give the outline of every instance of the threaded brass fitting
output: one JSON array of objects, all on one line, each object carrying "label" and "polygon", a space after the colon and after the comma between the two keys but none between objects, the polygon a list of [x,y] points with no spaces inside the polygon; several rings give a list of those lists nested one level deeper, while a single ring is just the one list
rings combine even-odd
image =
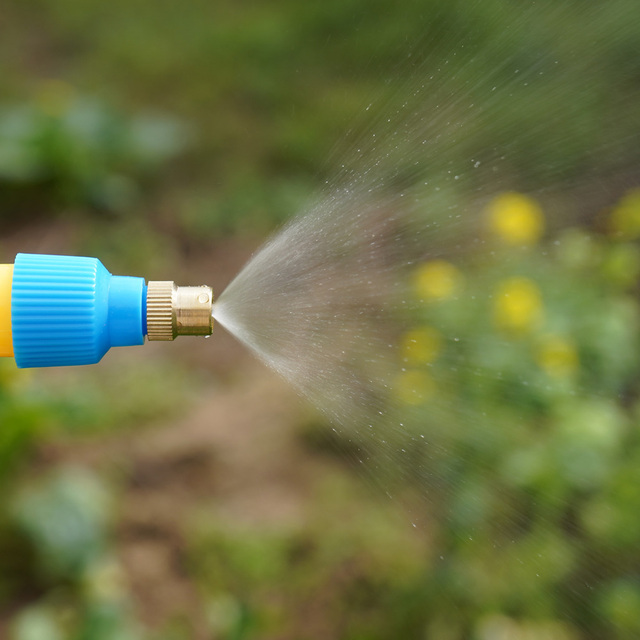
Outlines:
[{"label": "threaded brass fitting", "polygon": [[212,289],[207,286],[177,286],[171,281],[149,281],[147,288],[147,336],[149,340],[164,341],[170,341],[182,335],[206,336],[211,335],[213,328],[212,306],[213,302],[213,296]]}]

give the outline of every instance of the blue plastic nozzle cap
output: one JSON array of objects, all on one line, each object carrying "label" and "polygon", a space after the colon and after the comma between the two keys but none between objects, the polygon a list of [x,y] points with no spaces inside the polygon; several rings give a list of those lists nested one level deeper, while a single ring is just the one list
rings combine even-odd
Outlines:
[{"label": "blue plastic nozzle cap", "polygon": [[143,345],[146,332],[146,286],[143,278],[111,275],[97,258],[28,254],[17,254],[14,267],[11,300],[11,311],[14,355],[18,368],[92,364],[98,362],[112,346]]}]

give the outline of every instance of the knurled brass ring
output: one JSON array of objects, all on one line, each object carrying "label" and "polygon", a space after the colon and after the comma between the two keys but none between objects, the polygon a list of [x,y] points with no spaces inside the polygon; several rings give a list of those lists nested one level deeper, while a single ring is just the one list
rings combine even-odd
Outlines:
[{"label": "knurled brass ring", "polygon": [[159,340],[170,341],[181,335],[207,336],[211,334],[213,329],[213,319],[212,315],[213,295],[212,289],[206,285],[185,287],[177,286],[171,281],[150,281],[147,288],[147,335],[149,340]]}]

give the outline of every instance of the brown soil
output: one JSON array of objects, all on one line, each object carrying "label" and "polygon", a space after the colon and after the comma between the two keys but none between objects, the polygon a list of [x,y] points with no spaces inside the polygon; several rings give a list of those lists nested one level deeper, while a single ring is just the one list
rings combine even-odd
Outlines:
[{"label": "brown soil", "polygon": [[88,465],[113,475],[115,471],[122,475],[121,505],[117,524],[117,547],[140,619],[151,627],[161,626],[169,619],[186,618],[193,627],[194,638],[208,638],[198,595],[187,573],[185,532],[196,513],[207,511],[219,520],[263,528],[296,521],[304,517],[305,498],[316,476],[317,466],[296,440],[294,428],[300,415],[300,402],[283,382],[258,364],[246,367],[236,384],[219,389],[189,407],[178,421],[146,429],[133,435],[118,435],[84,444],[62,444],[47,453],[50,460]]}]

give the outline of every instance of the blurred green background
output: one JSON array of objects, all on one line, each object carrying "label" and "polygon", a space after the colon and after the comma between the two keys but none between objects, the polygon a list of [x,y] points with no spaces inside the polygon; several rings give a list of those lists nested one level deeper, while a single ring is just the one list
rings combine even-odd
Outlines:
[{"label": "blurred green background", "polygon": [[[640,167],[640,77],[640,18],[636,0],[612,0],[604,5],[558,0],[563,21],[551,21],[543,6],[529,15],[524,44],[502,27],[522,9],[506,0],[471,2],[353,0],[269,1],[22,0],[3,7],[0,48],[0,258],[9,263],[17,251],[95,255],[114,273],[210,284],[219,292],[272,229],[299,210],[336,168],[326,161],[332,149],[375,96],[389,106],[406,98],[397,88],[417,70],[406,61],[410,42],[433,67],[447,59],[452,88],[467,88],[470,80],[450,52],[462,42],[493,43],[483,63],[494,78],[501,59],[512,59],[525,69],[553,47],[560,59],[580,61],[571,77],[539,79],[537,100],[512,101],[484,115],[484,125],[470,145],[458,145],[446,157],[468,161],[469,148],[502,145],[511,152],[509,187],[487,204],[486,230],[492,249],[465,259],[424,262],[413,275],[415,296],[431,300],[401,341],[398,356],[408,369],[397,384],[398,398],[428,426],[434,454],[405,468],[398,492],[428,491],[427,525],[413,529],[402,511],[339,453],[350,448],[276,379],[221,331],[210,343],[162,345],[111,353],[98,368],[26,372],[0,361],[0,637],[15,640],[345,639],[564,640],[640,637],[640,476],[638,326],[640,195],[633,189]],[[559,231],[558,215],[518,191],[540,190],[565,179],[571,186],[573,228]],[[553,112],[555,139],[516,134]],[[455,122],[441,132],[443,146],[454,134]]]}]

